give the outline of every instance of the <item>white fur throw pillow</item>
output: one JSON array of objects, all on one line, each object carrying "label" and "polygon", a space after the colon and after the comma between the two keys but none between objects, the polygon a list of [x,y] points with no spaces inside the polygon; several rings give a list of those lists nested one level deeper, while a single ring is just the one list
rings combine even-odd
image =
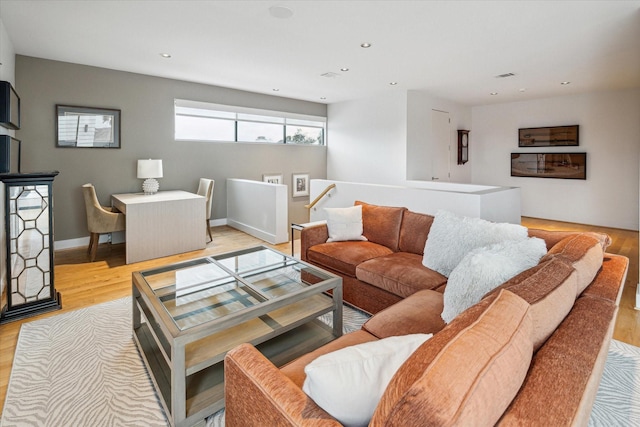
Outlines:
[{"label": "white fur throw pillow", "polygon": [[537,265],[539,261],[547,252],[545,241],[538,238],[529,238],[519,241],[507,241],[476,249],[467,254],[455,269],[450,274],[444,293],[444,309],[441,316],[445,323],[449,323],[463,311],[480,301],[484,295],[521,272]]},{"label": "white fur throw pillow", "polygon": [[416,349],[432,336],[432,334],[409,334],[411,335],[395,336],[351,346],[320,356],[308,364],[304,369],[306,376],[302,390],[308,395],[322,408],[346,426],[367,426],[389,382],[395,373]]},{"label": "white fur throw pillow", "polygon": [[528,229],[520,225],[507,223],[496,223],[478,218],[462,217],[447,211],[439,210],[436,214],[426,241],[423,260],[423,265],[447,277],[451,274],[452,270],[456,267],[467,253],[474,249],[507,240],[525,240],[528,236]]},{"label": "white fur throw pillow", "polygon": [[329,237],[326,242],[345,241],[351,240],[366,241],[366,237],[362,236],[363,231],[362,212],[362,205],[345,208],[324,208],[327,215],[327,224]]}]

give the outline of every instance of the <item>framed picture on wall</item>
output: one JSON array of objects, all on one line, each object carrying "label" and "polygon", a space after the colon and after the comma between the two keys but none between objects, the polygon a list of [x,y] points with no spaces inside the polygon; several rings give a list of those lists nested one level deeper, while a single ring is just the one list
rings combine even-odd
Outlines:
[{"label": "framed picture on wall", "polygon": [[586,153],[511,153],[511,176],[547,178],[574,179],[586,180]]},{"label": "framed picture on wall", "polygon": [[519,147],[539,147],[562,146],[579,146],[579,125],[572,125],[570,126],[543,127],[533,128],[522,128],[518,130],[519,143]]},{"label": "framed picture on wall", "polygon": [[113,109],[56,105],[56,147],[89,148],[120,148],[120,110]]},{"label": "framed picture on wall", "polygon": [[21,141],[14,138],[8,135],[0,135],[0,173],[20,173],[21,169],[20,163],[21,161]]},{"label": "framed picture on wall", "polygon": [[283,182],[283,175],[281,174],[263,174],[263,182],[274,184],[282,184]]},{"label": "framed picture on wall", "polygon": [[292,174],[292,197],[296,197],[307,196],[309,195],[309,174]]}]

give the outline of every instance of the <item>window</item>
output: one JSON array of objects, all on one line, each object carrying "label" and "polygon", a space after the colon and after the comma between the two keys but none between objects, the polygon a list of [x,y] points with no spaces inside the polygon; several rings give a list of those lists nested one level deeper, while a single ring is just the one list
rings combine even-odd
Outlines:
[{"label": "window", "polygon": [[322,117],[247,108],[184,100],[175,100],[175,140],[215,141],[311,145],[325,145],[325,136],[326,118]]}]

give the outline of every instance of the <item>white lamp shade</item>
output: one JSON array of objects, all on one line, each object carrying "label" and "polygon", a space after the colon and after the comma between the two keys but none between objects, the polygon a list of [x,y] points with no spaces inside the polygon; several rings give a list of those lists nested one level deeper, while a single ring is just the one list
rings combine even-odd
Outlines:
[{"label": "white lamp shade", "polygon": [[163,176],[162,159],[149,159],[147,160],[138,160],[137,167],[137,177],[141,179],[152,178],[162,178]]}]

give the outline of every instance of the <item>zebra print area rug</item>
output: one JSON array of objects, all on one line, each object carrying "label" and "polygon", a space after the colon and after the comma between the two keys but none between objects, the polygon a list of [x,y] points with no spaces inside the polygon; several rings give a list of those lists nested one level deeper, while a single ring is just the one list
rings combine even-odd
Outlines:
[{"label": "zebra print area rug", "polygon": [[[36,426],[41,427],[125,426],[168,427],[168,422],[132,337],[131,324],[131,297],[121,299],[23,324],[21,328],[0,425],[4,427]],[[369,316],[345,306],[344,311],[344,331],[348,332],[359,328]],[[206,419],[207,427],[224,427],[224,409]],[[320,319],[331,325],[331,316],[325,315]]]},{"label": "zebra print area rug", "polygon": [[[77,426],[134,426],[165,427],[169,425],[131,336],[131,298],[122,299],[62,314],[22,325],[0,426],[5,427],[41,426],[46,427]],[[589,424],[594,427],[640,425],[640,348],[613,340]],[[358,329],[367,318],[365,314],[345,306],[344,315],[344,331],[348,332]],[[224,427],[224,409],[206,419],[206,427]],[[330,315],[321,319],[330,325]]]},{"label": "zebra print area rug", "polygon": [[590,427],[636,426],[640,426],[640,348],[616,340],[612,340],[600,385],[597,394],[589,423]]}]

